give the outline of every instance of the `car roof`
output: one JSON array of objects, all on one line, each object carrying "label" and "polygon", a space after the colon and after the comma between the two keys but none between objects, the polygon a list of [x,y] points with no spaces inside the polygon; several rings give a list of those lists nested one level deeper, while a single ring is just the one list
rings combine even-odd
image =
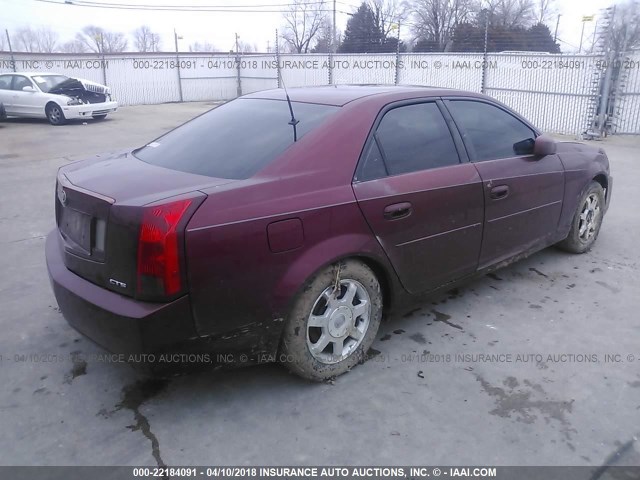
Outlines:
[{"label": "car roof", "polygon": [[[468,95],[472,92],[442,88],[411,86],[379,85],[334,85],[330,86],[300,87],[287,89],[291,101],[296,102],[315,103],[329,105],[342,106],[350,102],[375,95],[378,100],[382,97],[392,97],[396,100],[405,94],[407,98],[413,98],[417,96],[432,97],[456,95]],[[285,100],[285,90],[281,88],[254,92],[241,98],[270,99]]]}]

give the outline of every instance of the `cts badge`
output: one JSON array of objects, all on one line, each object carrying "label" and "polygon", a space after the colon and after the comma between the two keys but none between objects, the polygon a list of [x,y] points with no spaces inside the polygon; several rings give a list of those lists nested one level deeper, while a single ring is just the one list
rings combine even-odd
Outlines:
[{"label": "cts badge", "polygon": [[127,284],[111,278],[110,277],[109,282],[110,284],[121,288],[126,288],[127,286]]},{"label": "cts badge", "polygon": [[63,206],[66,206],[67,202],[67,195],[61,183],[58,183],[57,190],[57,195],[59,200]]}]

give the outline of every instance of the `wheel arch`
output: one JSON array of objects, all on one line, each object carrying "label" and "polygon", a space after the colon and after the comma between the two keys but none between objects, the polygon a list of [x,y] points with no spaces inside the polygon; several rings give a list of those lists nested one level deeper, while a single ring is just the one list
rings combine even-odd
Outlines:
[{"label": "wheel arch", "polygon": [[[293,303],[309,284],[310,280],[323,270],[336,263],[353,259],[361,262],[372,270],[379,282],[383,298],[383,308],[386,312],[394,303],[399,282],[395,276],[395,272],[387,260],[379,245],[377,249],[366,249],[360,250],[346,249],[336,255],[319,257],[315,254],[324,251],[331,251],[327,243],[342,240],[343,238],[339,237],[319,244],[298,259],[291,268],[286,271],[274,289],[274,298],[281,298],[277,308],[284,316],[289,311]],[[362,237],[356,243],[362,244]],[[298,285],[295,289],[289,288],[293,285]],[[293,293],[285,294],[292,291]]]},{"label": "wheel arch", "polygon": [[45,105],[45,115],[46,115],[50,106],[54,105],[60,107],[62,110],[63,106],[56,100],[48,99]]},{"label": "wheel arch", "polygon": [[350,257],[346,257],[340,260],[354,259],[362,262],[373,271],[380,284],[383,300],[383,311],[386,311],[390,309],[393,303],[394,297],[392,293],[392,282],[390,273],[380,261],[372,256],[360,255],[355,255]]},{"label": "wheel arch", "polygon": [[609,184],[607,175],[605,173],[601,172],[594,176],[592,180],[600,184],[603,189],[604,189],[605,193],[605,200],[608,201],[609,191]]}]

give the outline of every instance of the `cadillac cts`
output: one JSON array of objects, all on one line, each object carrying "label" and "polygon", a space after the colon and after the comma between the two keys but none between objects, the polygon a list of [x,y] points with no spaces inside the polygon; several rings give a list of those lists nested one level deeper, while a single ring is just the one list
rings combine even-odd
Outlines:
[{"label": "cadillac cts", "polygon": [[277,358],[298,374],[316,381],[344,373],[361,361],[375,338],[383,312],[441,288],[446,288],[554,244],[574,253],[586,252],[597,238],[613,186],[606,154],[600,149],[573,142],[555,142],[513,111],[489,97],[460,91],[417,88],[348,86],[292,89],[264,91],[241,97],[206,113],[139,149],[68,164],[58,171],[55,206],[57,227],[46,239],[46,258],[52,284],[61,311],[72,326],[108,350],[119,353],[185,352],[246,352],[248,358]]}]

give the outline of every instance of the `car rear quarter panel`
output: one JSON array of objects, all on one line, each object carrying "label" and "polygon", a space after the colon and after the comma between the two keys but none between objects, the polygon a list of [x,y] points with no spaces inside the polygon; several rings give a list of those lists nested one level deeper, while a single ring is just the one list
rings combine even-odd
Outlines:
[{"label": "car rear quarter panel", "polygon": [[[355,199],[351,183],[362,146],[380,106],[366,103],[351,109],[343,109],[317,130],[311,132],[291,147],[268,167],[253,178],[206,189],[208,197],[189,222],[186,234],[186,250],[188,279],[195,322],[200,335],[214,335],[284,317],[290,302],[314,273],[338,259],[358,255],[366,258],[392,273],[385,255],[364,219]],[[273,223],[294,220],[285,224],[292,228],[292,249],[274,248],[274,244],[287,245],[280,239],[269,238],[268,231],[274,231]]]},{"label": "car rear quarter panel", "polygon": [[[323,206],[211,226],[202,226],[197,212],[191,221],[186,234],[187,267],[193,312],[197,330],[200,335],[213,335],[282,318],[286,315],[287,307],[308,278],[320,269],[338,259],[355,255],[367,256],[378,263],[386,265],[386,257],[364,221],[350,188],[346,185],[341,191],[325,192],[337,200],[337,204]],[[302,225],[302,245],[290,250],[273,252],[269,241],[268,230],[274,223],[294,219]],[[200,209],[209,207],[206,202],[211,202],[210,208],[225,209],[227,201],[233,201],[230,195],[227,199],[211,196]]]}]

